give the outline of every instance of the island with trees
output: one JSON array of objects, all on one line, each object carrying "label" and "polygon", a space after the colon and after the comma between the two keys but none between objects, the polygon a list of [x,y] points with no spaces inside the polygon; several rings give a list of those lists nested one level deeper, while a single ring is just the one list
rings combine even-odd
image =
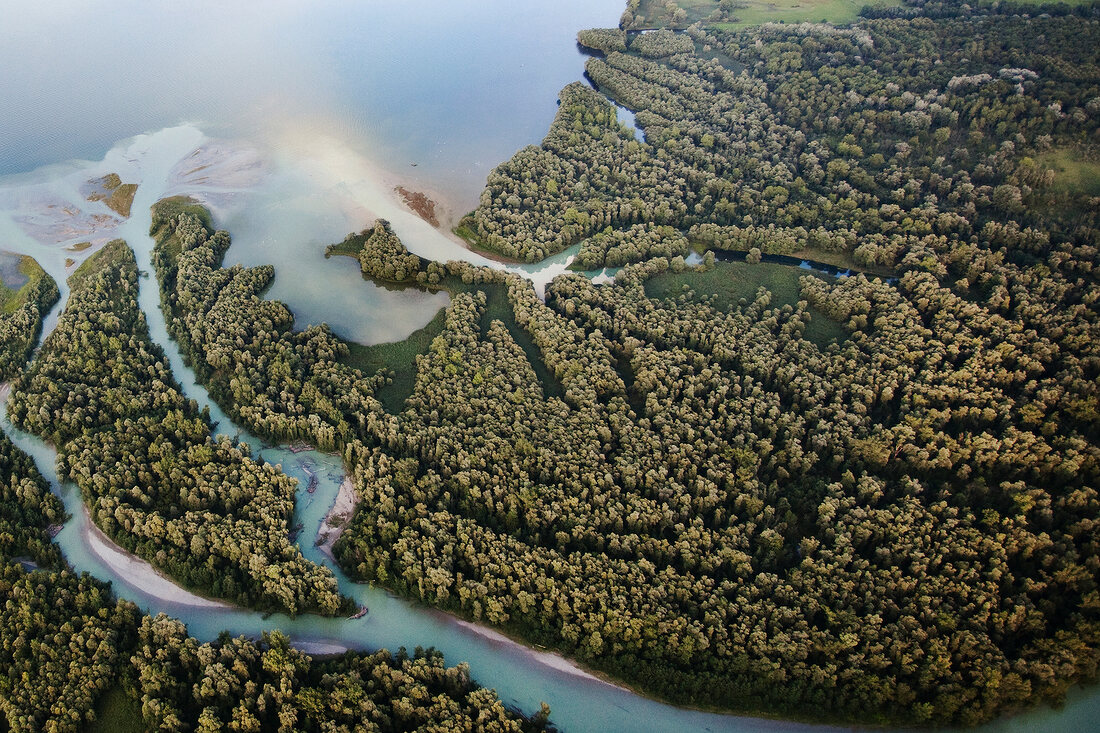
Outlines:
[{"label": "island with trees", "polygon": [[[275,630],[258,640],[225,636],[212,643],[199,643],[175,618],[142,615],[132,602],[114,597],[109,584],[71,571],[49,531],[64,521],[64,509],[31,459],[0,433],[0,677],[0,730],[64,732],[94,730],[391,731],[432,729],[441,722],[498,733],[545,730],[548,708],[527,719],[506,707],[494,692],[477,686],[465,664],[448,668],[435,650],[354,652],[317,660],[291,647],[286,636]],[[12,415],[57,443],[61,462],[118,543],[140,553],[150,545],[161,549],[148,559],[184,582],[246,604],[319,612],[340,601],[331,589],[331,574],[288,551],[285,526],[261,535],[259,518],[278,519],[287,498],[279,495],[291,480],[270,468],[251,462],[241,447],[210,438],[208,425],[176,388],[163,358],[148,339],[143,315],[134,301],[138,276],[131,251],[119,239],[99,251],[72,276],[69,306],[8,402]],[[0,346],[16,368],[22,367],[23,347],[42,327],[37,306],[10,324],[13,337]],[[56,284],[36,269],[31,280],[12,295],[21,304],[57,299]],[[193,542],[224,533],[239,553],[228,566],[225,551],[212,541],[207,552],[175,550],[173,537],[182,533]],[[258,565],[289,575],[276,583],[247,572]],[[240,563],[240,547],[257,547],[256,558]],[[182,511],[192,491],[201,506]],[[219,509],[233,524],[219,528]],[[174,498],[167,498],[167,485],[178,487]]]}]

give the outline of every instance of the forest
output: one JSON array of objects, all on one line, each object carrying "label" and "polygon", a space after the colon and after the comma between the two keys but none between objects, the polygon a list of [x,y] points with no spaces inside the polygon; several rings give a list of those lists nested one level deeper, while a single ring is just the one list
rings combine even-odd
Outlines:
[{"label": "forest", "polygon": [[[134,624],[137,609],[129,602],[113,599],[107,586],[89,576],[73,574],[52,539],[48,529],[64,520],[64,509],[30,458],[17,448],[6,434],[0,434],[0,598],[4,599],[0,615],[0,730],[79,730],[97,698],[114,683],[121,658],[118,651]],[[35,265],[31,280],[11,296],[19,302],[4,321],[5,339],[0,344],[4,368],[17,371],[23,366],[41,326],[42,315],[58,294],[55,282]]]},{"label": "forest", "polygon": [[[362,507],[336,550],[348,570],[419,599],[554,645],[603,670],[681,702],[866,721],[974,723],[1030,702],[1058,698],[1072,682],[1096,675],[1096,496],[1095,209],[1092,200],[1057,187],[1035,163],[1040,150],[1086,145],[1096,136],[1097,74],[1069,37],[1093,26],[1077,17],[988,16],[873,20],[848,30],[801,26],[698,35],[691,55],[682,44],[590,61],[592,78],[637,105],[647,143],[619,129],[607,100],[581,85],[568,87],[548,145],[508,162],[494,173],[478,216],[535,234],[527,241],[552,249],[599,232],[583,250],[594,264],[660,256],[626,268],[613,286],[595,287],[577,275],[554,282],[543,305],[519,278],[449,262],[439,268],[475,287],[455,295],[439,334],[419,358],[414,393],[395,414],[373,398],[383,378],[341,365],[345,347],[322,327],[294,333],[287,308],[261,298],[271,270],[219,267],[229,240],[198,212],[166,208],[158,215],[158,272],[175,333],[219,401],[258,433],[340,449],[354,472]],[[894,270],[897,280],[805,278],[801,302],[772,308],[769,292],[722,310],[704,298],[649,299],[644,281],[672,270],[687,278],[684,239],[693,247],[835,252]],[[506,286],[513,315],[564,390],[551,398],[504,321],[484,322],[481,286]],[[367,273],[388,280],[410,280],[414,263],[381,222],[351,246],[376,251]],[[811,309],[846,328],[848,338],[823,348],[803,338]],[[1011,44],[1038,24],[1046,43]],[[515,178],[517,189],[497,202],[492,194]],[[996,73],[968,73],[975,55]],[[983,48],[969,30],[983,22]],[[525,155],[549,164],[520,167]]]},{"label": "forest", "polygon": [[27,281],[16,290],[0,283],[0,382],[13,379],[28,360],[40,334],[42,318],[58,300],[59,292],[55,283],[31,257],[20,257],[18,269]]},{"label": "forest", "polygon": [[[1066,184],[1064,159],[1100,171],[1100,10],[1096,6],[913,3],[868,9],[854,25],[693,23],[677,31],[583,30],[588,82],[567,85],[547,138],[497,166],[462,229],[488,251],[531,262],[579,243],[577,268],[623,267],[603,286],[575,273],[556,278],[541,300],[531,283],[510,272],[417,257],[382,220],[329,249],[356,257],[366,277],[450,291],[452,300],[430,338],[419,339],[408,393],[380,399],[393,375],[353,367],[352,348],[323,325],[297,330],[289,307],[264,297],[274,269],[222,265],[231,239],[195,201],[168,198],[153,209],[154,265],[169,328],[199,379],[232,418],[269,441],[305,441],[343,456],[360,503],[333,554],[351,576],[556,650],[647,694],[684,705],[849,724],[971,726],[1038,703],[1057,703],[1076,682],[1095,681],[1100,657],[1100,229],[1100,199],[1091,187]],[[496,730],[541,729],[549,711],[524,721],[429,650],[309,659],[275,631],[259,639],[194,640],[177,620],[145,617],[94,580],[70,573],[45,530],[62,512],[30,460],[0,440],[0,553],[4,554],[3,662],[43,680],[29,689],[0,675],[0,706],[11,729],[77,730],[105,690],[124,688],[150,726],[168,730],[430,729],[445,717]],[[211,430],[206,416],[181,394],[136,305],[137,272],[130,250],[117,241],[81,266],[57,328],[11,391],[11,419],[57,446],[62,475],[77,483],[96,523],[118,542],[197,590],[265,609],[334,613],[343,607],[330,573],[305,561],[286,537],[294,483]],[[811,255],[890,276],[800,277],[796,294],[717,292],[716,252],[745,251],[749,271],[764,254]],[[51,295],[45,284],[3,345],[16,366],[25,360]],[[645,140],[618,123],[613,101],[634,111]]]},{"label": "forest", "polygon": [[[440,720],[496,733],[544,730],[550,711],[545,708],[529,720],[508,709],[494,692],[475,685],[466,666],[447,667],[436,651],[350,653],[318,661],[290,647],[287,638],[275,630],[256,640],[223,636],[211,644],[189,637],[185,625],[165,616],[142,616],[132,602],[114,598],[109,586],[86,574],[74,574],[51,539],[50,528],[64,522],[64,509],[30,458],[0,433],[0,654],[0,730],[66,732],[87,730],[96,723],[97,702],[109,695],[148,730],[331,731],[396,731],[435,730]],[[163,361],[145,335],[143,318],[132,299],[137,277],[131,252],[118,240],[100,251],[74,274],[69,306],[32,368],[40,388],[48,377],[66,385],[79,405],[97,407],[72,416],[66,406],[47,406],[42,397],[11,397],[41,406],[26,420],[42,431],[52,416],[52,434],[65,445],[62,462],[117,481],[83,449],[79,459],[65,458],[74,452],[71,423],[84,423],[81,433],[122,436],[83,417],[102,418],[136,399],[132,381],[139,376],[161,381],[149,397],[183,415],[163,415],[166,423],[180,425],[195,409],[181,402]],[[187,468],[185,455],[205,446],[209,452],[236,459],[228,464],[213,459],[207,477],[237,493],[256,483],[237,449],[215,443],[196,426],[191,449],[173,443],[172,434],[153,435],[134,417],[127,427],[160,447],[157,456]],[[29,309],[29,322],[12,324],[14,338],[0,345],[17,369],[22,365],[22,345],[41,329],[41,312]],[[124,459],[140,473],[134,485],[148,496],[157,486],[149,477],[161,467],[142,462],[138,451]],[[94,403],[75,381],[78,366],[114,401]],[[52,280],[43,273],[15,295],[58,293]],[[67,344],[107,363],[101,373],[82,359],[76,364]],[[109,359],[95,349],[96,333],[106,326],[104,340],[116,339]],[[150,513],[146,521],[171,527],[173,522]],[[74,478],[84,493],[90,484]],[[209,510],[202,521],[217,523]],[[125,499],[141,499],[136,488]],[[241,584],[258,585],[246,576]],[[126,516],[139,516],[126,506]],[[204,479],[196,473],[192,486]],[[278,585],[293,590],[288,580]],[[216,563],[216,551],[206,561]]]},{"label": "forest", "polygon": [[59,474],[78,484],[94,521],[115,541],[193,589],[266,610],[336,612],[343,606],[332,573],[305,560],[287,537],[296,483],[271,466],[252,461],[245,446],[232,444],[226,437],[211,438],[209,420],[178,389],[161,351],[150,341],[144,317],[136,301],[138,272],[131,252],[122,240],[115,240],[88,259],[69,280],[72,291],[65,311],[34,362],[14,383],[8,413],[14,424],[51,442],[58,450]]}]

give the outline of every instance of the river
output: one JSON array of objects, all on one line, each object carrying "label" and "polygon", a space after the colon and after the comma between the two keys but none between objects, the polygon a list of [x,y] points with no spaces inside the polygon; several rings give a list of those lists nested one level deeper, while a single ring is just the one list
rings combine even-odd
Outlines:
[{"label": "river", "polygon": [[[491,264],[411,213],[391,191],[398,184],[429,192],[452,218],[474,205],[488,169],[523,145],[539,142],[553,116],[557,90],[582,76],[584,59],[572,43],[577,28],[616,24],[622,0],[564,0],[558,3],[455,2],[276,2],[255,5],[121,1],[109,13],[78,0],[32,5],[0,2],[0,215],[0,249],[34,256],[67,296],[66,277],[85,257],[110,238],[123,237],[135,251],[140,268],[150,273],[149,206],[164,195],[189,194],[206,203],[235,238],[226,261],[277,266],[271,295],[290,304],[298,327],[327,321],[340,336],[368,344],[399,339],[428,322],[447,301],[446,294],[379,288],[361,279],[354,260],[322,257],[323,247],[383,215],[413,251],[426,257]],[[193,595],[120,550],[93,528],[74,485],[57,482],[53,448],[11,426],[3,416],[3,428],[48,477],[71,517],[55,539],[74,568],[112,583],[115,592],[151,613],[164,612],[183,620],[195,637],[211,641],[223,630],[255,637],[264,629],[281,628],[307,652],[434,646],[453,664],[468,661],[475,679],[527,713],[548,701],[554,722],[565,731],[710,731],[829,730],[822,727],[691,711],[663,705],[594,678],[560,657],[526,648],[490,631],[349,580],[334,567],[341,591],[371,608],[368,616],[355,620],[261,615]],[[139,296],[154,341],[162,346],[185,393],[210,409],[218,430],[251,444],[255,454],[300,480],[294,522],[303,525],[298,540],[307,559],[333,566],[314,541],[345,477],[336,456],[266,445],[232,423],[209,398],[167,335],[154,279],[141,280]],[[989,731],[1081,730],[1100,717],[1100,694],[1076,692],[1062,711],[1044,709],[986,726]],[[113,172],[139,185],[130,220],[84,198],[86,181]],[[541,287],[568,266],[573,250],[534,266],[514,267]],[[61,304],[45,319],[44,336],[55,326]]]}]

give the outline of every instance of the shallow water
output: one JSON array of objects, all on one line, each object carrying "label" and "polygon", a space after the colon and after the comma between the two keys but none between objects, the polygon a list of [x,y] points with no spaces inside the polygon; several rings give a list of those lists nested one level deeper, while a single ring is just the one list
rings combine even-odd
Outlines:
[{"label": "shallow water", "polygon": [[635,112],[617,103],[614,103],[617,119],[622,125],[632,130],[636,140],[644,143],[645,139],[644,131],[638,125]]},{"label": "shallow water", "polygon": [[14,290],[18,290],[29,281],[29,277],[20,270],[20,265],[22,260],[21,256],[13,253],[5,252],[0,251],[0,282],[5,287]]}]

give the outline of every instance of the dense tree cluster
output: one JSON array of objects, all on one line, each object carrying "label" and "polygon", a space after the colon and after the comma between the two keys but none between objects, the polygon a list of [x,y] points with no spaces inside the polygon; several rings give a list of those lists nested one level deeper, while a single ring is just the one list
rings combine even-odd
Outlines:
[{"label": "dense tree cluster", "polygon": [[626,43],[626,35],[623,30],[616,28],[614,29],[589,29],[580,31],[577,36],[578,43],[583,47],[606,54],[614,51],[625,52],[627,48]]},{"label": "dense tree cluster", "polygon": [[[118,648],[132,628],[137,613],[132,604],[112,599],[108,587],[86,575],[75,575],[66,565],[57,547],[50,541],[49,528],[62,522],[65,511],[30,458],[0,433],[0,600],[0,729],[19,731],[78,731],[89,718],[95,699],[117,679]],[[32,346],[41,326],[41,316],[58,293],[53,281],[34,265],[35,272],[27,286],[34,294],[3,320],[10,336],[0,344],[4,364],[18,370],[26,360],[28,342]]]},{"label": "dense tree cluster", "polygon": [[27,283],[14,293],[7,294],[0,315],[0,381],[7,381],[15,377],[29,358],[39,336],[42,319],[60,296],[55,282],[30,257],[24,257],[21,268],[28,277]]},{"label": "dense tree cluster", "polygon": [[[126,689],[141,700],[144,720],[150,729],[170,731],[205,730],[385,731],[434,730],[451,723],[487,731],[533,731],[545,728],[547,708],[530,721],[505,708],[496,693],[475,686],[465,666],[446,668],[438,652],[353,654],[318,663],[289,647],[286,637],[275,631],[258,643],[239,638],[205,645],[187,636],[182,623],[165,617],[141,618],[134,604],[113,598],[107,583],[71,572],[47,530],[63,520],[63,508],[30,458],[0,433],[0,676],[0,730],[65,732],[84,730],[93,719],[96,702],[108,689]],[[108,426],[83,417],[102,417],[111,405],[148,412],[177,427],[196,421],[193,406],[181,401],[160,356],[145,338],[144,322],[133,300],[137,275],[128,248],[116,241],[77,272],[68,309],[32,369],[31,385],[42,386],[46,374],[53,378],[52,396],[70,390],[75,399],[66,405],[38,400],[36,417],[26,419],[42,428],[48,414],[58,423],[51,433],[70,452],[67,465],[112,482],[135,478],[115,475],[128,467],[143,483],[115,483],[131,487],[127,498],[145,498],[165,491],[149,480],[167,470],[180,492],[173,501],[184,504],[187,490],[202,480],[212,484],[225,501],[240,501],[255,471],[238,452],[228,472],[217,456],[239,449],[207,439],[205,426],[194,425],[194,446],[174,445],[171,434],[152,435],[157,459],[151,466],[145,454],[119,456],[120,469],[95,464],[89,448],[74,460],[76,422],[86,431],[121,436],[137,431],[149,437],[147,425],[131,415]],[[164,551],[170,554],[175,519],[146,514],[145,521],[167,531]],[[245,548],[254,534],[245,517],[238,517],[231,536]],[[291,589],[314,571],[301,566],[277,583]],[[66,355],[73,369],[89,368],[83,384],[65,370]],[[21,344],[42,326],[38,317],[16,341]],[[231,574],[212,553],[204,559],[222,575]],[[255,554],[240,561],[254,569],[268,564]],[[205,525],[185,529],[189,538],[208,536]],[[59,341],[68,343],[91,361],[76,360]],[[102,388],[101,402],[93,402],[86,383]],[[201,525],[224,521],[206,508]],[[110,354],[95,344],[100,332]],[[23,395],[12,400],[28,402],[35,398]]]},{"label": "dense tree cluster", "polygon": [[253,433],[284,442],[308,440],[323,450],[340,450],[350,439],[366,430],[367,417],[383,412],[373,395],[383,378],[366,379],[358,372],[336,362],[348,348],[324,326],[293,332],[293,316],[285,304],[260,298],[274,274],[271,266],[221,268],[220,263],[231,242],[226,231],[214,232],[205,222],[202,208],[170,200],[155,206],[153,232],[157,238],[154,259],[170,331],[213,398]]},{"label": "dense tree cluster", "polygon": [[1059,696],[1072,681],[1096,674],[1097,478],[1095,387],[1072,369],[1045,374],[1037,354],[1059,351],[913,270],[896,287],[859,277],[831,287],[806,277],[806,297],[854,329],[849,342],[824,353],[803,339],[805,308],[770,309],[768,293],[735,313],[722,314],[703,304],[648,300],[640,282],[669,266],[659,260],[640,274],[628,267],[615,287],[595,288],[579,277],[556,280],[549,294],[556,315],[515,284],[516,317],[559,354],[543,353],[567,386],[566,403],[543,399],[522,354],[498,324],[479,338],[477,298],[455,298],[444,330],[425,360],[401,428],[408,444],[352,456],[363,506],[336,551],[351,570],[429,602],[523,632],[678,699],[863,718],[974,722],[1030,700]]},{"label": "dense tree cluster", "polygon": [[[558,115],[541,147],[528,146],[491,173],[477,209],[463,221],[484,247],[511,257],[534,263],[611,224],[638,222],[630,196],[613,208],[602,201],[601,192],[615,181],[628,193],[637,188],[627,183],[644,175],[649,180],[663,180],[661,168],[629,129],[619,124],[614,107],[605,98],[579,82],[567,86],[561,93]],[[599,188],[593,187],[588,171],[598,177]],[[571,157],[579,147],[583,159]],[[639,215],[645,203],[638,198]]]},{"label": "dense tree cluster", "polygon": [[[939,283],[923,261],[914,262],[896,285],[857,277],[831,286],[814,277],[803,281],[804,306],[771,309],[767,292],[732,312],[717,311],[705,301],[652,301],[644,296],[644,279],[671,269],[666,258],[627,267],[610,287],[596,288],[578,276],[556,280],[545,304],[516,276],[449,262],[448,271],[468,284],[506,285],[513,314],[564,387],[563,399],[547,398],[522,350],[501,322],[483,323],[484,295],[457,293],[441,333],[419,360],[417,387],[401,415],[363,417],[364,435],[346,445],[362,506],[336,550],[348,570],[424,600],[559,646],[593,664],[679,700],[864,719],[975,722],[1031,700],[1058,697],[1071,682],[1096,672],[1096,423],[1092,310],[1065,305],[1088,289],[1041,264],[1027,271],[984,256],[972,274],[1016,279],[1024,311],[1060,342],[1035,341],[1035,332]],[[809,302],[852,329],[849,340],[824,352],[803,338]]]},{"label": "dense tree cluster", "polygon": [[15,383],[8,410],[13,422],[53,442],[58,451],[59,474],[77,483],[96,523],[117,542],[191,587],[252,606],[296,612],[312,610],[335,614],[341,604],[332,573],[305,560],[287,536],[296,483],[271,466],[251,460],[246,446],[235,445],[225,438],[211,439],[210,427],[193,402],[181,394],[160,351],[150,340],[144,317],[137,303],[137,271],[131,251],[118,239],[88,260],[71,278],[72,292],[66,309],[32,365]]},{"label": "dense tree cluster", "polygon": [[628,47],[631,51],[645,57],[652,58],[663,58],[679,54],[690,53],[694,51],[695,44],[689,36],[666,29],[660,29],[653,31],[634,35]]},{"label": "dense tree cluster", "polygon": [[[836,251],[897,270],[898,281],[803,279],[803,303],[777,308],[766,292],[727,313],[692,298],[657,302],[645,297],[645,278],[684,266],[661,259],[623,270],[613,287],[596,287],[575,275],[550,284],[545,306],[519,281],[508,285],[512,308],[566,389],[563,400],[546,399],[506,328],[482,328],[478,297],[455,298],[400,421],[402,441],[350,452],[363,503],[336,551],[349,569],[423,600],[519,631],[678,700],[875,720],[971,724],[1027,702],[1058,698],[1073,681],[1095,677],[1100,639],[1098,500],[1100,416],[1096,201],[1057,187],[1038,161],[1041,151],[1095,143],[1100,101],[1100,69],[1081,39],[1098,35],[1093,20],[992,15],[976,19],[868,21],[850,30],[804,25],[694,36],[739,67],[736,72],[702,51],[659,62],[615,52],[587,64],[595,83],[638,112],[649,144],[619,135],[610,106],[594,91],[570,85],[548,138],[495,171],[470,225],[505,255],[534,258],[582,238],[593,264],[657,224],[676,227],[704,245],[757,252]],[[823,351],[803,338],[811,306],[848,326],[850,338]]]},{"label": "dense tree cluster", "polygon": [[[416,389],[397,415],[382,414],[363,375],[335,370],[326,359],[299,352],[286,317],[237,349],[235,360],[281,359],[297,368],[291,381],[251,368],[221,398],[256,422],[279,419],[311,385],[334,406],[309,413],[338,436],[362,502],[335,552],[348,571],[424,601],[515,631],[676,701],[854,720],[968,725],[1020,706],[1060,697],[1074,681],[1095,677],[1100,651],[1100,497],[1100,319],[1096,201],[1056,186],[1038,160],[1042,151],[1095,144],[1100,72],[1081,40],[1099,32],[1091,19],[992,15],[870,20],[850,29],[805,25],[717,33],[691,29],[698,50],[657,60],[613,51],[587,65],[597,84],[638,112],[648,143],[633,140],[602,95],[579,84],[563,90],[561,110],[542,148],[527,148],[495,172],[468,226],[504,254],[533,259],[595,234],[586,258],[644,258],[687,237],[711,247],[766,252],[829,250],[895,269],[897,280],[804,278],[799,303],[775,307],[767,290],[725,310],[708,298],[648,299],[645,279],[670,272],[690,285],[692,272],[676,254],[629,265],[606,287],[572,274],[552,282],[545,303],[517,276],[449,263],[443,269],[472,287],[454,295],[441,332],[417,362]],[[248,270],[216,268],[226,244],[197,218],[175,217],[176,237],[192,238],[166,293],[202,358],[219,355],[212,334],[251,328],[250,308],[282,313],[253,287],[223,295]],[[549,395],[508,322],[490,319],[482,285],[506,288],[512,319],[562,386],[561,398]],[[804,337],[811,307],[846,325],[848,338],[822,349]],[[363,397],[335,402],[336,379]],[[215,369],[198,370],[214,385],[226,377]]]},{"label": "dense tree cluster", "polygon": [[526,720],[507,710],[494,692],[475,686],[465,665],[447,668],[438,652],[417,650],[412,658],[403,651],[395,656],[384,650],[374,654],[350,654],[321,663],[292,648],[280,632],[265,633],[261,641],[226,637],[205,645],[187,636],[185,625],[164,615],[143,618],[133,659],[146,722],[160,731],[221,730],[258,731],[414,731],[475,730],[497,733],[543,730],[548,708],[536,720]]},{"label": "dense tree cluster", "polygon": [[[375,280],[402,283],[417,280],[426,263],[417,255],[410,253],[394,232],[387,221],[379,219],[369,228],[358,234],[349,235],[342,243],[330,246],[325,254],[344,252],[354,253],[359,261],[363,274]],[[432,283],[438,282],[437,274]]]},{"label": "dense tree cluster", "polygon": [[26,570],[6,557],[0,557],[0,595],[6,600],[0,610],[0,713],[11,731],[80,731],[90,719],[96,699],[116,682],[124,658],[119,654],[134,626],[138,610],[129,602],[112,599],[108,586],[87,575],[76,575],[59,561],[51,568]]}]

